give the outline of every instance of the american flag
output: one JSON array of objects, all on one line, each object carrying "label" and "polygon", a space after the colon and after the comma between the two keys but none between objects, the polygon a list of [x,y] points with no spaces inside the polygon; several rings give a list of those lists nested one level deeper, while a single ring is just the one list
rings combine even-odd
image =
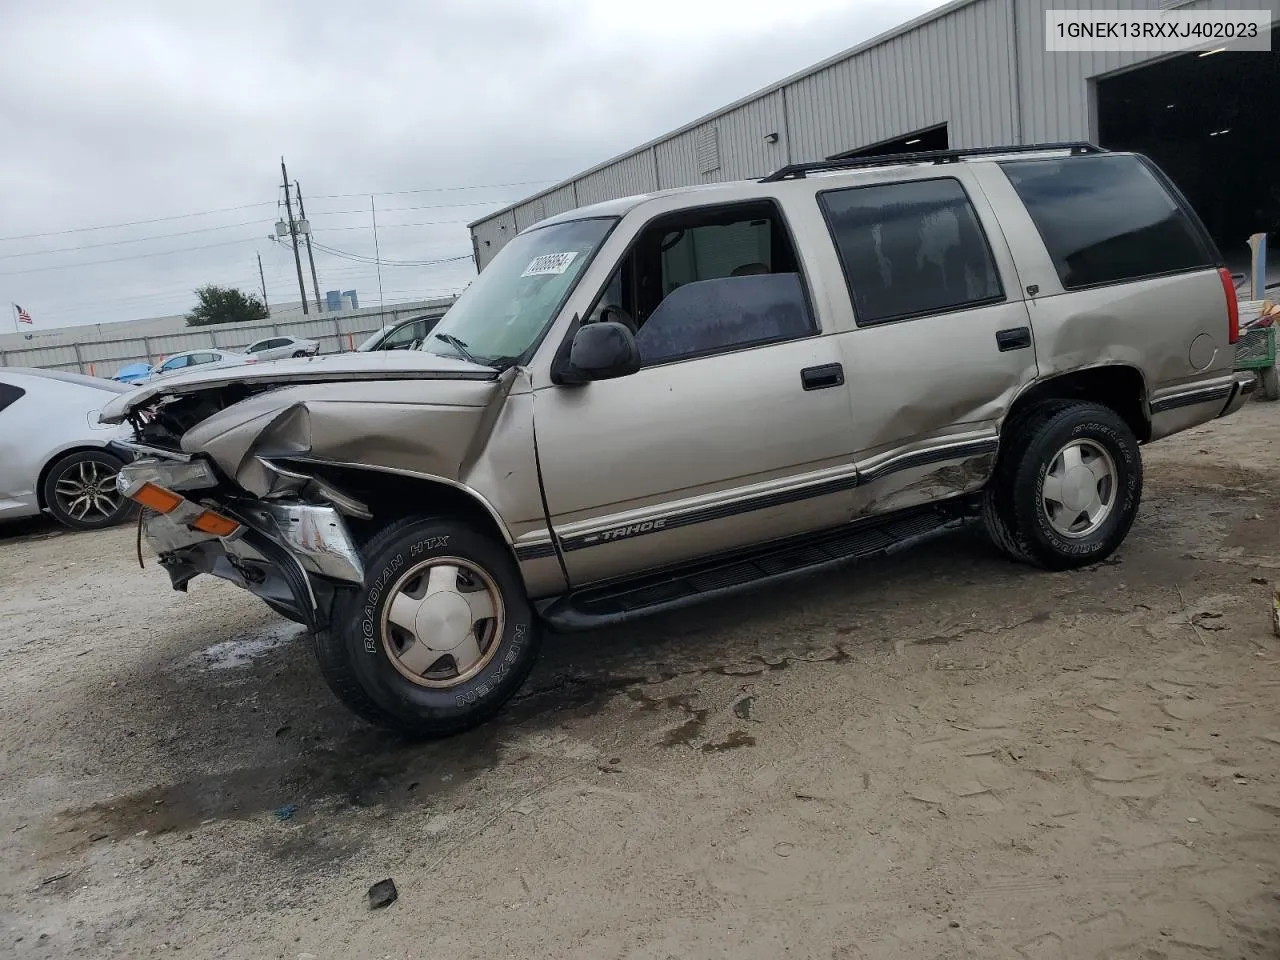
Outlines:
[{"label": "american flag", "polygon": [[29,324],[33,323],[31,316],[22,308],[18,305],[14,303],[18,321],[24,323]]}]

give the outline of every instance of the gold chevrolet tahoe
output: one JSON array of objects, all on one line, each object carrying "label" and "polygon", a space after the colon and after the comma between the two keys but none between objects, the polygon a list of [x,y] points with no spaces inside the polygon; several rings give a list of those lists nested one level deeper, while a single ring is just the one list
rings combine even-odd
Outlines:
[{"label": "gold chevrolet tahoe", "polygon": [[177,590],[202,572],[232,581],[314,632],[319,663],[334,693],[366,720],[412,736],[446,736],[487,720],[518,690],[533,664],[542,630],[594,627],[898,549],[968,521],[984,522],[995,543],[1013,559],[1057,570],[1097,563],[1119,547],[1134,520],[1142,489],[1142,445],[1237,410],[1253,390],[1253,378],[1232,372],[1238,324],[1235,290],[1212,239],[1167,177],[1143,156],[1063,143],[790,165],[763,179],[663,191],[571,210],[523,230],[505,245],[417,349],[303,358],[175,376],[113,400],[102,419],[135,428],[118,488],[145,506],[145,533]]}]

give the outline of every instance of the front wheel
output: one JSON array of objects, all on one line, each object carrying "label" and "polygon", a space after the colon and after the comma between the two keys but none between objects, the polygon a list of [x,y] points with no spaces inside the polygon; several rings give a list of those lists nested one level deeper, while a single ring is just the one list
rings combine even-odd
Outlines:
[{"label": "front wheel", "polygon": [[45,475],[42,490],[44,502],[50,513],[60,523],[74,530],[96,530],[121,522],[132,513],[133,503],[116,489],[116,476],[124,462],[103,450],[90,450],[69,454],[52,465]]},{"label": "front wheel", "polygon": [[534,616],[513,558],[502,543],[464,523],[440,517],[397,521],[372,539],[365,548],[366,578],[362,587],[342,591],[336,599],[330,626],[316,636],[316,650],[323,675],[334,693],[353,711],[370,722],[410,737],[437,738],[459,733],[491,718],[520,687],[536,659],[539,638]]},{"label": "front wheel", "polygon": [[1077,568],[1103,560],[1117,549],[1129,532],[1140,504],[1143,478],[1140,448],[1131,429],[1117,413],[1101,404],[1055,400],[1014,419],[1007,427],[1002,456],[984,498],[985,521],[995,543],[1016,559],[1056,570]]}]

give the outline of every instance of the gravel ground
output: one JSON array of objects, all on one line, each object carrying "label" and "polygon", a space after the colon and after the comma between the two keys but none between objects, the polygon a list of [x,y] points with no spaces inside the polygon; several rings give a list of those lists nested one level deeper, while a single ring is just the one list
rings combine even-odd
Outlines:
[{"label": "gravel ground", "polygon": [[[1053,575],[1006,563],[973,531],[882,562],[611,631],[551,639],[519,700],[487,728],[430,746],[399,744],[354,720],[323,687],[303,632],[231,586],[202,577],[178,595],[152,560],[139,571],[132,529],[73,535],[39,522],[0,532],[0,957],[473,958],[950,958],[1223,958],[1280,956],[1280,642],[1270,631],[1270,599],[1280,574],[1280,404],[1251,403],[1237,415],[1147,449],[1147,493],[1137,526],[1116,558],[1091,570]],[[394,877],[400,898],[384,910],[369,909],[367,887]]]}]

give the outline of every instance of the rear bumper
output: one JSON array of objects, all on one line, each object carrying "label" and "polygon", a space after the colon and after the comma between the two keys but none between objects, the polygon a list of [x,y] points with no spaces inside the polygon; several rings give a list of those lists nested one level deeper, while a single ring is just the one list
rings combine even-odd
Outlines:
[{"label": "rear bumper", "polygon": [[1238,411],[1248,400],[1256,388],[1258,380],[1251,374],[1236,374],[1233,390],[1218,417],[1228,416]]},{"label": "rear bumper", "polygon": [[1235,372],[1230,374],[1165,390],[1153,397],[1150,403],[1152,442],[1235,412],[1246,402],[1256,386],[1256,379],[1249,373]]}]

